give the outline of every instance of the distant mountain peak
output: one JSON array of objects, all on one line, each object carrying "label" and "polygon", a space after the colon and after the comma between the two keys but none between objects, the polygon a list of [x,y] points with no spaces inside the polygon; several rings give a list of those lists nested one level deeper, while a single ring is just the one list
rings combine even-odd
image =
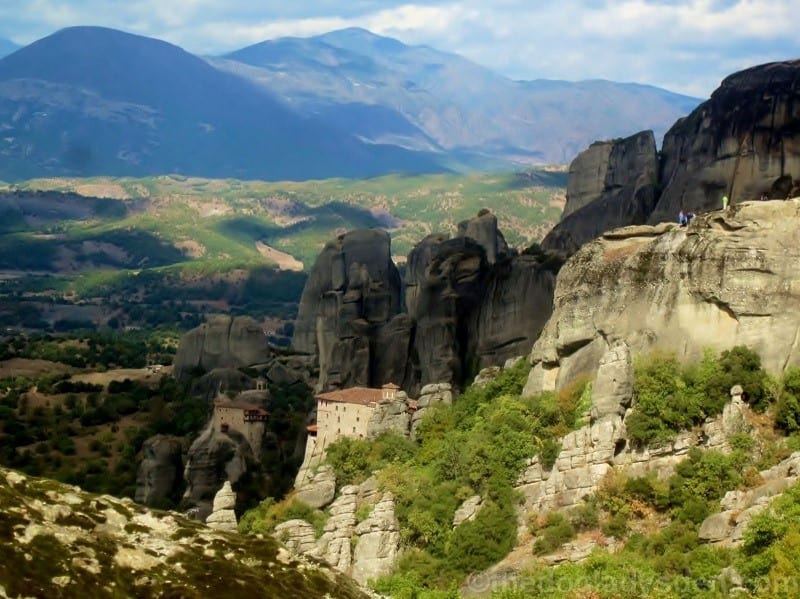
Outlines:
[{"label": "distant mountain peak", "polygon": [[332,46],[356,52],[369,52],[374,50],[392,53],[397,52],[401,52],[410,48],[409,46],[394,38],[382,36],[363,28],[355,27],[350,27],[343,29],[337,30],[317,36],[315,38]]},{"label": "distant mountain peak", "polygon": [[2,38],[0,38],[0,59],[14,52],[21,47],[10,40]]}]

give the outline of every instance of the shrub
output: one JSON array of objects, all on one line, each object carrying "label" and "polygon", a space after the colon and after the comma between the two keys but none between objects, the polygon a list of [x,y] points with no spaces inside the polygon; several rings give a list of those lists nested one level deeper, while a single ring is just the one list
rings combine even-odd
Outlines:
[{"label": "shrub", "polygon": [[369,442],[345,437],[338,439],[327,448],[327,463],[331,465],[336,475],[337,485],[358,484],[367,478],[371,471],[370,454],[371,450]]},{"label": "shrub", "polygon": [[655,353],[639,360],[635,363],[634,400],[633,410],[625,421],[630,440],[636,445],[648,446],[671,440],[677,431],[699,424],[707,417],[718,415],[728,400],[731,387],[738,384],[743,387],[747,401],[756,409],[762,410],[767,404],[768,377],[762,367],[758,354],[744,346],[737,346],[729,350],[723,351],[717,360],[708,349],[699,364],[684,369],[672,354]]},{"label": "shrub", "polygon": [[712,395],[716,394],[723,405],[728,400],[731,387],[737,384],[741,385],[744,391],[746,400],[754,409],[762,411],[766,408],[766,391],[768,379],[766,372],[762,367],[760,356],[754,351],[744,346],[735,346],[733,349],[722,351],[719,361],[721,370],[718,378],[710,382],[707,387],[707,394]]},{"label": "shrub", "polygon": [[584,502],[572,509],[568,514],[570,522],[577,532],[581,532],[594,529],[598,527],[600,519],[600,513],[597,500],[594,498],[587,498]]},{"label": "shrub", "polygon": [[775,418],[777,426],[789,433],[795,433],[800,431],[800,368],[793,368],[786,371],[784,375],[777,401]]},{"label": "shrub", "polygon": [[449,566],[462,574],[481,571],[503,558],[513,547],[516,540],[516,520],[513,507],[510,503],[500,504],[490,502],[481,508],[475,519],[464,523],[452,531],[446,547],[446,558]]},{"label": "shrub", "polygon": [[541,555],[553,552],[567,542],[576,537],[576,530],[569,518],[565,515],[559,512],[550,512],[546,517],[544,525],[538,532],[538,537],[534,544],[533,549],[534,554]]},{"label": "shrub", "polygon": [[666,441],[674,437],[675,432],[688,428],[705,417],[702,396],[697,389],[687,384],[683,377],[682,369],[674,356],[656,353],[647,358],[638,361],[635,365],[634,394],[634,409],[626,420],[626,426],[631,442],[638,445],[651,445]]},{"label": "shrub", "polygon": [[321,535],[328,516],[320,510],[316,510],[304,503],[291,499],[277,503],[269,496],[256,507],[246,512],[239,522],[238,529],[240,533],[261,534],[271,534],[279,523],[295,519],[301,519],[310,523],[314,528],[317,538]]},{"label": "shrub", "polygon": [[602,525],[601,530],[606,536],[622,539],[627,535],[628,529],[629,515],[626,513],[621,511],[613,515]]}]

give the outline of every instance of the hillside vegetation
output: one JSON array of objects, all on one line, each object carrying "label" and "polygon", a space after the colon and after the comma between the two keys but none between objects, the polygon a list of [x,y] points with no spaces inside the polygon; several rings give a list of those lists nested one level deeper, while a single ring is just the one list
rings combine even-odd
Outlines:
[{"label": "hillside vegetation", "polygon": [[4,559],[0,563],[0,597],[87,598],[136,598],[176,597],[187,598],[268,597],[366,599],[366,595],[348,578],[318,564],[305,560],[292,560],[272,538],[257,539],[213,530],[178,514],[149,510],[130,501],[95,495],[50,480],[34,478],[0,467],[0,549]]},{"label": "hillside vegetation", "polygon": [[[743,597],[791,597],[780,589],[796,580],[787,574],[796,566],[795,550],[800,532],[796,487],[750,523],[743,547],[727,548],[704,544],[697,533],[705,518],[721,509],[719,502],[727,491],[752,489],[764,483],[760,474],[800,448],[800,369],[791,369],[778,379],[768,376],[754,351],[740,345],[717,354],[708,351],[700,363],[682,366],[672,355],[657,353],[640,358],[635,364],[634,403],[628,418],[631,444],[654,447],[720,413],[734,383],[743,386],[757,428],[729,436],[730,453],[696,448],[689,452],[670,477],[609,475],[597,491],[571,510],[524,514],[520,522],[514,485],[528,458],[538,454],[545,468],[551,468],[561,448],[560,437],[586,423],[592,387],[582,382],[562,392],[523,398],[520,394],[529,368],[522,359],[485,386],[472,385],[450,406],[439,405],[423,418],[416,442],[388,433],[372,442],[343,438],[330,445],[327,460],[336,473],[337,485],[360,483],[376,471],[379,488],[394,494],[403,552],[394,575],[374,582],[375,589],[397,599],[451,599],[479,591],[496,599],[536,597],[582,599],[721,597],[736,586]],[[320,534],[329,515],[290,498],[280,502],[270,498],[242,518],[241,531],[268,533],[279,523],[296,517],[308,520]],[[544,559],[576,539],[596,546],[584,562],[556,566]],[[452,527],[454,512],[465,499],[479,494],[483,504],[474,519]],[[516,575],[511,580],[488,568],[513,552]],[[527,532],[518,538],[518,525],[527,525]]]},{"label": "hillside vegetation", "polygon": [[0,315],[0,326],[69,329],[100,325],[192,328],[202,313],[221,311],[279,320],[270,328],[276,330],[293,318],[307,271],[326,242],[351,229],[377,226],[391,231],[394,253],[399,261],[427,234],[436,231],[455,233],[457,224],[487,206],[495,210],[510,244],[523,248],[540,239],[559,217],[564,201],[565,172],[532,171],[518,174],[482,175],[391,176],[367,180],[330,180],[293,183],[197,179],[175,176],[138,179],[45,179],[0,188],[0,296],[4,300]]}]

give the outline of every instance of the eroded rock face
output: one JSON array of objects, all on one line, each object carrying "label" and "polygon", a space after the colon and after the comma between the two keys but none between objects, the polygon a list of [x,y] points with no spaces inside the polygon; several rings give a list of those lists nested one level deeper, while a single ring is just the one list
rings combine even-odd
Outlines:
[{"label": "eroded rock face", "polygon": [[216,430],[210,422],[189,449],[184,475],[187,487],[183,497],[186,501],[197,507],[199,517],[203,522],[212,511],[213,500],[218,490],[228,481],[235,484],[247,470],[248,462],[254,462],[254,457],[249,444],[243,436],[234,433],[224,434]]},{"label": "eroded rock face", "polygon": [[233,490],[230,481],[226,481],[215,495],[212,508],[212,513],[207,517],[206,522],[209,527],[219,530],[235,531],[237,527],[237,520],[235,512],[236,498],[236,494]]},{"label": "eroded rock face", "polygon": [[403,391],[397,391],[394,400],[390,401],[385,401],[377,405],[370,417],[367,427],[367,438],[374,439],[387,432],[393,432],[407,436],[409,435],[411,426],[411,415],[409,412],[408,395]]},{"label": "eroded rock face", "polygon": [[664,136],[660,177],[663,191],[649,222],[674,220],[680,208],[702,211],[721,208],[721,197],[726,194],[734,205],[743,201],[756,200],[766,193],[770,198],[786,199],[800,183],[800,59],[761,65],[730,75],[710,97],[687,117],[678,121]]},{"label": "eroded rock face", "polygon": [[595,143],[576,157],[570,165],[567,192],[567,202],[561,220],[548,234],[541,244],[544,249],[561,251],[568,255],[572,254],[584,243],[611,229],[623,226],[646,223],[656,204],[657,196],[658,164],[656,143],[652,131],[644,131],[624,139]]},{"label": "eroded rock face", "polygon": [[333,500],[335,496],[336,484],[336,478],[333,469],[328,465],[322,465],[318,469],[310,478],[308,481],[297,486],[294,498],[298,501],[306,504],[316,509],[320,509],[330,504]]},{"label": "eroded rock face", "polygon": [[390,258],[389,236],[376,230],[351,232],[328,244],[318,259],[306,285],[295,330],[294,349],[318,356],[320,375],[319,389],[359,386],[375,387],[393,381],[414,397],[427,383],[448,382],[460,387],[475,370],[527,352],[549,316],[555,277],[559,264],[540,252],[520,255],[510,250],[497,225],[496,216],[484,209],[475,217],[459,224],[456,238],[438,233],[427,236],[409,253],[404,284],[405,313],[398,312],[400,301],[400,282]]},{"label": "eroded rock face", "polygon": [[327,244],[313,266],[302,295],[292,345],[296,351],[318,356],[320,371],[319,388],[324,389],[357,385],[370,386],[389,382],[383,378],[397,374],[379,372],[374,363],[377,352],[375,347],[381,327],[399,313],[401,280],[396,267],[392,261],[389,235],[385,231],[371,229],[353,231],[342,235]]},{"label": "eroded rock face", "polygon": [[395,514],[395,506],[393,496],[387,492],[374,507],[366,519],[358,524],[354,531],[358,538],[353,557],[352,575],[355,580],[363,584],[380,577],[391,574],[397,561],[400,545],[400,536],[399,523]]},{"label": "eroded rock face", "polygon": [[269,360],[270,353],[262,327],[252,317],[220,315],[212,318],[207,322],[190,331],[182,337],[174,361],[174,374],[178,378],[197,368],[207,371],[218,368],[235,368],[265,363]]},{"label": "eroded rock face", "polygon": [[562,387],[583,374],[594,375],[601,357],[615,341],[625,341],[634,355],[657,348],[676,352],[680,359],[700,360],[704,348],[726,349],[742,343],[758,352],[765,367],[775,373],[800,362],[800,317],[796,309],[800,295],[800,199],[785,201],[755,202],[735,205],[725,213],[717,212],[700,217],[688,227],[638,227],[613,231],[585,245],[562,267],[555,292],[554,313],[531,352],[532,370],[524,392],[531,393]]},{"label": "eroded rock face", "polygon": [[527,353],[540,334],[551,313],[557,270],[557,266],[544,264],[541,256],[521,255],[496,263],[489,274],[481,301],[470,322],[472,364],[480,368],[503,365],[507,360]]},{"label": "eroded rock face", "polygon": [[575,507],[586,497],[596,492],[605,478],[613,472],[630,477],[655,476],[664,480],[673,474],[677,465],[686,458],[692,448],[727,452],[731,451],[729,440],[732,435],[749,430],[751,414],[739,395],[733,395],[720,416],[706,420],[701,428],[678,433],[674,439],[654,447],[634,447],[628,441],[624,418],[631,412],[624,409],[631,403],[633,373],[629,366],[629,355],[624,345],[617,343],[607,351],[593,380],[592,393],[591,420],[585,425],[561,438],[561,449],[553,465],[542,464],[538,455],[531,459],[517,481],[516,488],[524,498],[520,514],[521,526],[526,514]]},{"label": "eroded rock face", "polygon": [[737,546],[742,545],[744,532],[753,517],[768,508],[770,501],[790,486],[800,481],[800,452],[796,452],[789,457],[770,469],[762,471],[758,475],[765,481],[760,485],[752,489],[728,491],[719,504],[723,511],[706,518],[699,529],[698,535],[701,540],[722,546]]},{"label": "eroded rock face", "polygon": [[[346,485],[340,489],[339,494],[327,510],[330,515],[322,534],[317,540],[313,527],[304,520],[291,520],[277,526],[273,535],[294,553],[322,559],[339,571],[352,575],[354,579],[362,583],[391,573],[399,557],[400,545],[399,523],[396,517],[394,499],[391,493],[380,493],[376,479],[371,477],[359,485]],[[367,517],[361,522],[357,521],[356,513],[361,508],[370,508]]]},{"label": "eroded rock face", "polygon": [[157,435],[146,440],[142,447],[143,457],[137,473],[135,500],[140,503],[147,505],[158,505],[170,498],[177,492],[182,479],[182,444],[180,439],[163,435]]},{"label": "eroded rock face", "polygon": [[730,75],[710,97],[687,116],[678,120],[665,135],[661,151],[657,154],[653,133],[646,131],[622,140],[597,142],[576,157],[570,167],[566,206],[561,221],[545,238],[541,247],[560,251],[567,255],[575,252],[582,244],[615,227],[646,223],[677,222],[679,211],[702,213],[722,208],[722,197],[727,196],[732,204],[763,199],[786,199],[800,194],[800,59],[761,65]]}]

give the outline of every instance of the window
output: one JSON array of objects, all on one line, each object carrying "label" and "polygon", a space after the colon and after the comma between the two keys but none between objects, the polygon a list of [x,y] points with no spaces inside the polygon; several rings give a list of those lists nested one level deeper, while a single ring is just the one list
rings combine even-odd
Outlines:
[{"label": "window", "polygon": [[356,427],[354,426],[352,430],[353,433],[357,432],[356,431]]}]

